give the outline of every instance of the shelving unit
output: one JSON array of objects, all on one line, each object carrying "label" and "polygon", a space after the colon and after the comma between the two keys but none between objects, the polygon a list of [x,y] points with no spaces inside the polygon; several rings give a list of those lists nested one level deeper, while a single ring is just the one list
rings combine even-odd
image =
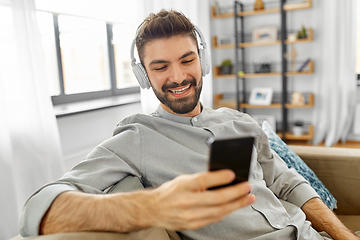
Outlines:
[{"label": "shelving unit", "polygon": [[[225,75],[221,73],[221,66],[214,66],[213,69],[214,78],[218,78],[231,79],[236,79],[236,99],[228,99],[224,98],[224,94],[215,94],[214,99],[214,108],[224,107],[228,107],[244,111],[247,109],[263,108],[278,109],[282,109],[282,131],[277,134],[285,140],[313,140],[314,126],[309,123],[307,132],[301,136],[294,136],[287,129],[289,124],[288,119],[288,109],[312,108],[314,105],[314,95],[311,93],[308,94],[307,103],[304,105],[295,105],[288,103],[287,98],[288,93],[287,86],[287,77],[292,76],[314,74],[314,63],[311,59],[307,66],[307,70],[299,72],[293,71],[288,71],[287,60],[285,57],[286,49],[286,45],[291,44],[309,43],[313,41],[313,28],[307,29],[307,37],[303,39],[297,39],[291,42],[286,39],[286,34],[280,34],[280,39],[272,42],[258,42],[244,41],[244,17],[253,15],[281,13],[281,28],[280,33],[286,33],[286,12],[312,8],[312,0],[308,0],[302,3],[285,3],[286,0],[280,0],[281,8],[272,8],[256,11],[244,11],[243,5],[236,0],[233,12],[216,15],[214,7],[211,8],[211,15],[213,19],[230,18],[235,18],[235,43],[229,44],[218,45],[217,37],[213,35],[212,42],[213,49],[235,49],[235,73]],[[277,72],[261,73],[253,73],[246,71],[245,62],[245,57],[244,52],[246,48],[269,46],[275,45],[281,45],[282,62],[281,63],[281,71]],[[250,91],[246,88],[246,79],[265,77],[278,77],[282,76],[282,93],[281,102],[275,103],[268,105],[252,105],[247,103],[246,98]],[[241,55],[242,62],[240,63],[240,57],[239,50],[241,50]],[[240,95],[240,83],[242,83],[242,91]]]}]

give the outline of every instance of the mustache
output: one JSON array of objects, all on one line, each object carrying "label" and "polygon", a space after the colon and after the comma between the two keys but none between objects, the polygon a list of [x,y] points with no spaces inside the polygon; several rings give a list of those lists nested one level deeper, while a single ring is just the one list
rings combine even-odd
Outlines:
[{"label": "mustache", "polygon": [[170,83],[166,84],[165,83],[162,87],[162,91],[167,93],[168,89],[175,88],[188,85],[189,84],[194,85],[192,86],[196,86],[197,85],[196,80],[195,78],[190,78],[192,79],[187,79],[183,80],[180,84],[175,82]]}]

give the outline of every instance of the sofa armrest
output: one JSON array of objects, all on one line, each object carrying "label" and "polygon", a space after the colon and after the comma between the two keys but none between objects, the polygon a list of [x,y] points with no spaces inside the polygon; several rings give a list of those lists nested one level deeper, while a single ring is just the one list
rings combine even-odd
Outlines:
[{"label": "sofa armrest", "polygon": [[336,148],[332,148],[309,146],[288,146],[304,160],[304,161],[315,173],[337,200],[337,209],[335,210],[336,214],[349,215],[360,215],[360,149]]}]

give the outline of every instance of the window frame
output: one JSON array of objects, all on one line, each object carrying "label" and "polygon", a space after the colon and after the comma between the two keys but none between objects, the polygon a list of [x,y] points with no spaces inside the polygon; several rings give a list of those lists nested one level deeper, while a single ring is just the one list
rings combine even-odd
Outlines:
[{"label": "window frame", "polygon": [[57,105],[98,99],[109,97],[140,93],[140,87],[138,86],[123,88],[121,89],[117,88],[116,73],[115,64],[114,47],[112,42],[113,36],[112,27],[114,26],[110,23],[106,23],[106,27],[107,43],[109,63],[110,79],[110,89],[108,90],[96,91],[71,94],[66,94],[64,87],[64,77],[63,72],[61,51],[60,42],[60,35],[58,19],[59,14],[51,13],[53,17],[53,21],[56,53],[58,73],[59,77],[59,83],[60,93],[59,95],[51,96],[51,99],[54,106]]}]

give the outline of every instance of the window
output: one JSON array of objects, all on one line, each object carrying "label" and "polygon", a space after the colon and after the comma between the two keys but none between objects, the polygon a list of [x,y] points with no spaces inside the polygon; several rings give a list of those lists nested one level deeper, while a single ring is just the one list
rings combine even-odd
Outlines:
[{"label": "window", "polygon": [[43,12],[37,12],[36,15],[42,42],[44,53],[48,83],[49,92],[51,96],[60,95],[59,75],[57,62],[56,49],[54,31],[53,16],[51,13]]},{"label": "window", "polygon": [[49,89],[54,105],[79,101],[139,92],[139,88],[130,64],[130,46],[135,34],[136,26],[129,24],[109,24],[104,21],[90,18],[51,13],[42,11],[37,11],[37,18],[43,46],[44,53],[46,60],[46,67]]},{"label": "window", "polygon": [[65,94],[70,94],[88,92],[101,91],[110,89],[110,78],[108,64],[107,38],[106,29],[106,23],[102,21],[77,17],[59,15],[58,19],[60,46],[62,65],[64,88]]},{"label": "window", "polygon": [[[115,62],[116,76],[117,82],[116,84],[117,88],[124,88],[128,87],[137,86],[137,82],[135,77],[132,71],[131,65],[130,54],[130,50],[131,44],[135,36],[135,32],[136,26],[132,26],[123,24],[117,24],[112,27],[113,37],[113,41],[115,58]],[[125,32],[132,33],[127,35],[122,34]],[[128,52],[128,55],[124,54],[124,53]]]}]

